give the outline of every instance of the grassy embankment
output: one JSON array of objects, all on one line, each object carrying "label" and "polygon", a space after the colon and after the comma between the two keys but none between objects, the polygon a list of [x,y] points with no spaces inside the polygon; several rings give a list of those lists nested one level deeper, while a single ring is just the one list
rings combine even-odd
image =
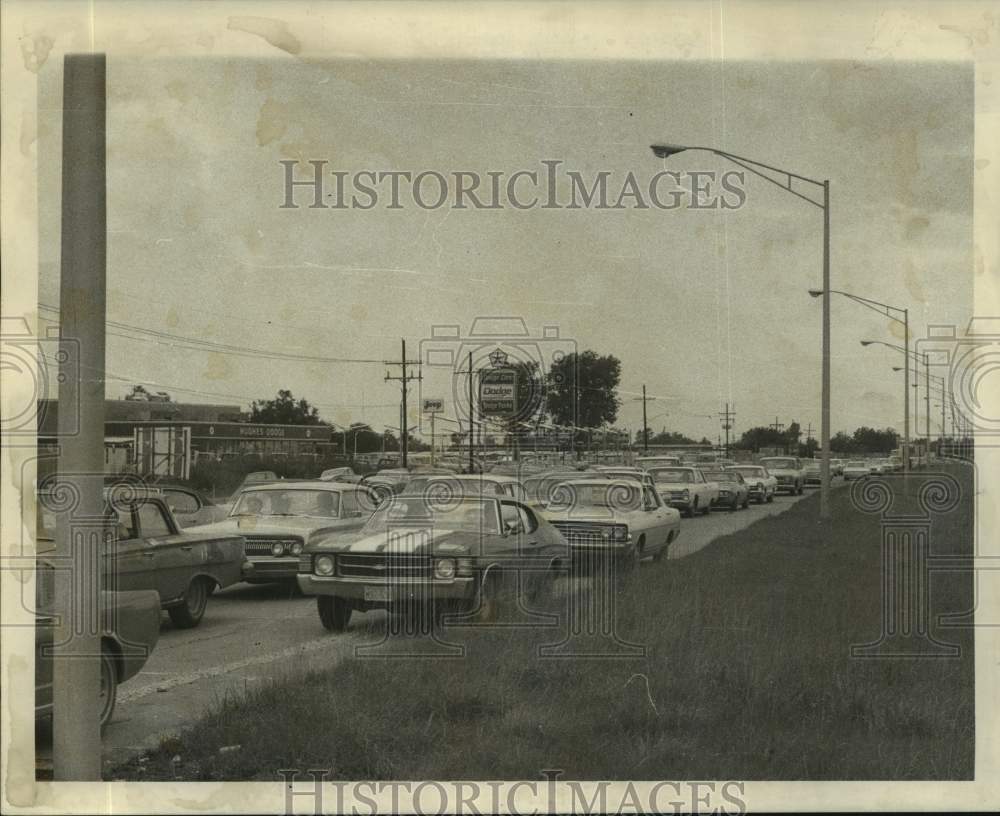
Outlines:
[{"label": "grassy embankment", "polygon": [[[174,778],[173,755],[181,755],[176,771],[184,779],[274,779],[278,768],[329,768],[333,779],[538,778],[542,769],[558,768],[575,779],[970,779],[974,764],[974,670],[971,629],[934,630],[939,639],[961,645],[960,659],[851,659],[850,646],[876,640],[881,628],[880,518],[854,509],[846,488],[833,492],[834,521],[824,526],[818,522],[818,495],[679,561],[646,564],[629,584],[620,609],[619,630],[626,640],[647,645],[647,657],[627,660],[539,658],[535,648],[554,639],[552,630],[448,633],[469,650],[461,660],[355,660],[223,703],[201,722],[146,759],[141,776],[135,763],[118,770],[116,778]],[[963,501],[955,512],[935,518],[932,540],[935,553],[968,553],[972,545],[971,470],[948,468],[962,484]],[[972,573],[949,573],[931,579],[934,614],[971,608]],[[219,746],[241,745],[240,750],[219,754]]]}]

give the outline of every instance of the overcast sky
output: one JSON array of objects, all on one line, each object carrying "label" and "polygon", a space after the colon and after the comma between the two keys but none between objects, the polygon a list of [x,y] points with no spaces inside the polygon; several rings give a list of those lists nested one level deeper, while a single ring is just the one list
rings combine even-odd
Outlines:
[{"label": "overcast sky", "polygon": [[[415,349],[437,324],[471,325],[476,316],[520,315],[532,333],[557,325],[561,340],[622,359],[620,426],[641,427],[640,387],[661,398],[649,407],[650,426],[717,438],[723,403],[736,405],[736,431],[775,421],[819,427],[821,303],[805,293],[821,283],[822,211],[750,175],[744,205],[736,210],[431,210],[283,209],[283,159],[322,160],[338,171],[542,171],[542,160],[555,160],[590,179],[607,170],[615,194],[630,170],[643,183],[660,169],[722,171],[739,168],[707,153],[682,153],[665,164],[647,149],[655,141],[715,146],[832,183],[832,287],[909,308],[915,338],[930,324],[966,323],[972,309],[972,69],[958,64],[801,63],[306,61],[289,57],[265,60],[108,60],[109,320],[225,344],[343,358],[397,359],[401,336]],[[399,383],[383,381],[385,365],[274,361],[179,349],[149,341],[109,337],[109,372],[155,384],[179,400],[248,403],[285,387],[319,405],[325,419],[396,424]],[[833,300],[833,430],[902,424],[901,354],[858,344],[863,337],[901,343],[901,332],[889,321],[841,297]],[[61,65],[53,59],[40,71],[40,302],[57,305]],[[422,391],[451,400],[452,380],[446,371],[427,369]],[[108,396],[123,396],[129,386],[111,380]]]}]

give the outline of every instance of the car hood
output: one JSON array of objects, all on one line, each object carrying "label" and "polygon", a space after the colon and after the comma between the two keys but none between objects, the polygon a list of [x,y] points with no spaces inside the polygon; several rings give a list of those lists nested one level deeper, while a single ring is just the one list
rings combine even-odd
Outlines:
[{"label": "car hood", "polygon": [[321,552],[363,554],[444,554],[459,555],[479,551],[479,533],[451,530],[433,530],[425,526],[394,528],[390,531],[371,533],[356,532],[315,541],[309,548],[309,552]]},{"label": "car hood", "polygon": [[362,523],[362,519],[324,519],[289,516],[243,516],[239,517],[229,517],[225,520],[206,525],[185,528],[185,532],[194,534],[207,533],[222,535],[262,535],[266,536],[299,535],[306,537],[311,537],[324,532],[341,529]]},{"label": "car hood", "polygon": [[802,474],[802,470],[797,470],[793,468],[767,468],[771,476],[797,476]]}]

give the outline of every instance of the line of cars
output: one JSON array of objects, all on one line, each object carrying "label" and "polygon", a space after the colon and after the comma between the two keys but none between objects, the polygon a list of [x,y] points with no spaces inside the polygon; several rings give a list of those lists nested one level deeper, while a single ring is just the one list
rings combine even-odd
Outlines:
[{"label": "line of cars", "polygon": [[[460,475],[439,467],[413,472],[392,467],[362,479],[347,470],[308,480],[284,480],[271,473],[248,478],[224,506],[201,501],[196,491],[176,485],[117,485],[105,489],[104,587],[107,608],[120,608],[118,632],[106,631],[107,658],[102,660],[102,723],[111,719],[116,685],[136,673],[157,641],[161,608],[180,629],[199,625],[214,590],[237,583],[287,582],[316,599],[319,620],[328,631],[344,631],[353,612],[380,609],[403,613],[418,608],[494,621],[513,592],[538,593],[575,564],[601,558],[623,576],[636,569],[641,560],[662,561],[681,532],[680,515],[706,514],[714,508],[745,509],[751,501],[769,503],[778,492],[802,493],[802,463],[788,456],[751,465],[720,462],[686,465],[671,457],[641,459],[635,467],[601,466],[530,473],[530,468],[499,466],[490,474]],[[39,617],[39,669],[36,704],[42,714],[51,704],[51,630]],[[57,508],[45,490],[39,492],[38,538],[52,546]],[[43,589],[37,606],[41,613],[50,608],[51,591]],[[121,644],[141,644],[140,652],[126,656]],[[42,547],[38,566],[53,567]]]}]

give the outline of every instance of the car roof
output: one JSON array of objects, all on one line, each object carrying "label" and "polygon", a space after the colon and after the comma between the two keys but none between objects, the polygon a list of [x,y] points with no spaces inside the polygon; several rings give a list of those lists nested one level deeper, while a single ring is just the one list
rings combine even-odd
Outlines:
[{"label": "car roof", "polygon": [[584,485],[602,487],[620,486],[624,485],[633,488],[641,487],[628,480],[621,480],[594,478],[588,478],[565,479],[561,481],[560,484],[565,484]]},{"label": "car roof", "polygon": [[248,490],[278,491],[283,490],[308,489],[323,490],[333,492],[353,491],[364,487],[359,484],[313,479],[315,480],[285,480],[277,482],[253,483],[243,486]]}]

